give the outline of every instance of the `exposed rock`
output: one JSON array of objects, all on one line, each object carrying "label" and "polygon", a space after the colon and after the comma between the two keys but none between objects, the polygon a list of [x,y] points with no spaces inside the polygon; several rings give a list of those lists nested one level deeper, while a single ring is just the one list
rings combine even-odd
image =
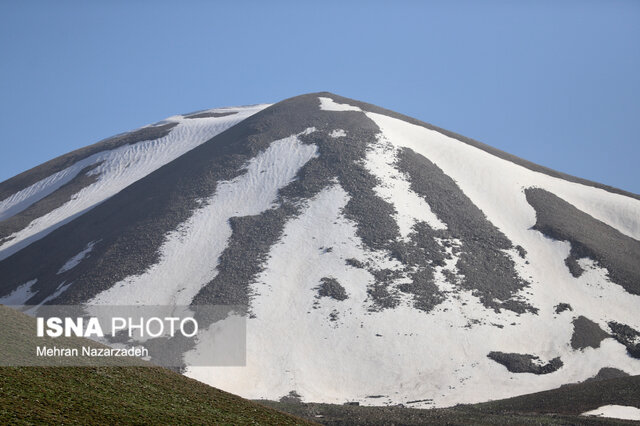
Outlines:
[{"label": "exposed rock", "polygon": [[570,311],[574,311],[573,310],[570,304],[566,303],[559,303],[559,304],[555,306],[555,312],[558,314],[568,310]]},{"label": "exposed rock", "polygon": [[237,114],[237,111],[227,111],[225,112],[203,112],[184,115],[184,118],[190,119],[203,118],[222,117]]},{"label": "exposed rock", "polygon": [[529,284],[516,273],[514,261],[502,251],[513,247],[512,242],[490,222],[483,213],[461,190],[451,177],[445,174],[439,167],[423,156],[408,148],[404,148],[398,156],[398,167],[407,177],[411,185],[411,189],[424,198],[438,218],[446,224],[448,229],[440,233],[442,238],[455,238],[461,241],[459,259],[456,265],[462,277],[460,281],[453,283],[471,291],[478,296],[484,305],[496,309],[508,309],[519,313],[537,311],[534,307],[516,298],[516,293]]},{"label": "exposed rock", "polygon": [[574,331],[571,340],[571,347],[574,349],[584,349],[588,347],[595,348],[599,348],[601,341],[610,336],[610,335],[601,329],[599,325],[583,316],[580,316],[573,320]]},{"label": "exposed rock", "polygon": [[622,324],[611,320],[608,324],[614,338],[620,343],[626,346],[629,355],[634,358],[640,359],[640,332],[625,324]]},{"label": "exposed rock", "polygon": [[284,403],[293,403],[298,404],[302,403],[301,396],[302,395],[298,394],[294,389],[287,394],[279,399],[279,402]]},{"label": "exposed rock", "polygon": [[559,357],[552,359],[547,363],[542,365],[538,362],[540,358],[536,356],[528,354],[509,353],[497,352],[490,352],[487,356],[491,359],[505,366],[511,373],[531,373],[540,375],[553,373],[563,366],[563,363]]},{"label": "exposed rock", "polygon": [[364,269],[365,267],[364,263],[354,258],[349,258],[345,260],[345,263],[350,266],[361,269]]},{"label": "exposed rock", "polygon": [[606,367],[599,370],[599,371],[595,376],[585,380],[585,382],[598,381],[630,376],[629,374],[623,371],[616,368]]},{"label": "exposed rock", "polygon": [[527,201],[536,210],[536,223],[533,228],[548,237],[557,240],[570,242],[571,248],[569,256],[565,262],[574,276],[580,276],[583,272],[577,261],[586,257],[590,258],[608,270],[611,281],[622,286],[630,294],[640,295],[640,241],[634,239],[578,209],[569,203],[548,191],[538,188],[527,188],[525,192]]},{"label": "exposed rock", "polygon": [[321,283],[318,288],[318,297],[327,297],[332,298],[336,300],[341,301],[348,299],[348,296],[344,288],[335,278],[331,277],[321,277]]}]

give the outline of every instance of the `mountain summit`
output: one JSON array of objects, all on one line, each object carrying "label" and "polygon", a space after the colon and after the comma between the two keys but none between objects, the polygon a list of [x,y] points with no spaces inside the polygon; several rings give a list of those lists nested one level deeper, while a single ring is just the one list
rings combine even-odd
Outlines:
[{"label": "mountain summit", "polygon": [[275,399],[292,393],[307,401],[379,405],[401,403],[416,407],[442,406],[501,398],[553,388],[607,374],[640,374],[640,196],[550,170],[478,142],[388,110],[328,93],[314,93],[288,99],[275,104],[215,109],[173,117],[56,158],[0,184],[0,304],[177,305],[206,304],[242,305],[247,319],[247,365],[243,367],[190,367],[186,375],[245,397]]}]

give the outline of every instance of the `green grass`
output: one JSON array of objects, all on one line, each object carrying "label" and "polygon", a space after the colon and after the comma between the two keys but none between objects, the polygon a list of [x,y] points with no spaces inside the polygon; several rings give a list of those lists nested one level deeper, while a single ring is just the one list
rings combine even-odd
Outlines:
[{"label": "green grass", "polygon": [[307,424],[307,422],[219,390],[159,367],[2,367],[0,371],[0,423],[93,424],[175,424],[284,425]]}]

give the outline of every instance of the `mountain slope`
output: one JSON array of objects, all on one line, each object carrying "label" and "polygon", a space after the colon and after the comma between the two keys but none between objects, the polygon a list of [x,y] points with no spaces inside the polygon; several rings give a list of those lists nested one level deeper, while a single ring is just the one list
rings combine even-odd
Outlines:
[{"label": "mountain slope", "polygon": [[211,110],[204,113],[170,117],[164,121],[113,137],[59,157],[14,177],[0,184],[0,259],[12,254],[29,243],[38,239],[141,178],[268,105]]},{"label": "mountain slope", "polygon": [[375,405],[419,401],[415,406],[430,407],[483,401],[549,389],[595,376],[604,368],[614,367],[629,374],[640,374],[640,321],[636,313],[639,305],[640,201],[633,194],[560,174],[426,124],[367,104],[326,93],[297,96],[262,109],[143,177],[38,240],[25,241],[19,251],[9,248],[0,264],[0,303],[179,304],[230,304],[247,306],[247,367],[190,367],[185,374],[246,397],[276,399],[295,390],[306,401],[341,403],[348,400]]}]

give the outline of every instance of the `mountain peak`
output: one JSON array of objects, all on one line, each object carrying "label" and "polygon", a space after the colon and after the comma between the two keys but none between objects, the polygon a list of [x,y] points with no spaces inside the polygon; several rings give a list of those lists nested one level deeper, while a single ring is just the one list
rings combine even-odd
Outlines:
[{"label": "mountain peak", "polygon": [[421,406],[441,406],[542,390],[592,377],[602,368],[613,366],[632,375],[640,373],[637,356],[640,240],[640,201],[636,195],[559,173],[415,119],[376,106],[326,92],[300,95],[271,105],[221,108],[180,115],[54,159],[0,185],[0,304],[172,305],[239,304],[248,321],[246,368],[186,368],[186,374],[250,398],[278,398],[295,390],[306,401],[379,403],[392,404],[419,401]]}]

